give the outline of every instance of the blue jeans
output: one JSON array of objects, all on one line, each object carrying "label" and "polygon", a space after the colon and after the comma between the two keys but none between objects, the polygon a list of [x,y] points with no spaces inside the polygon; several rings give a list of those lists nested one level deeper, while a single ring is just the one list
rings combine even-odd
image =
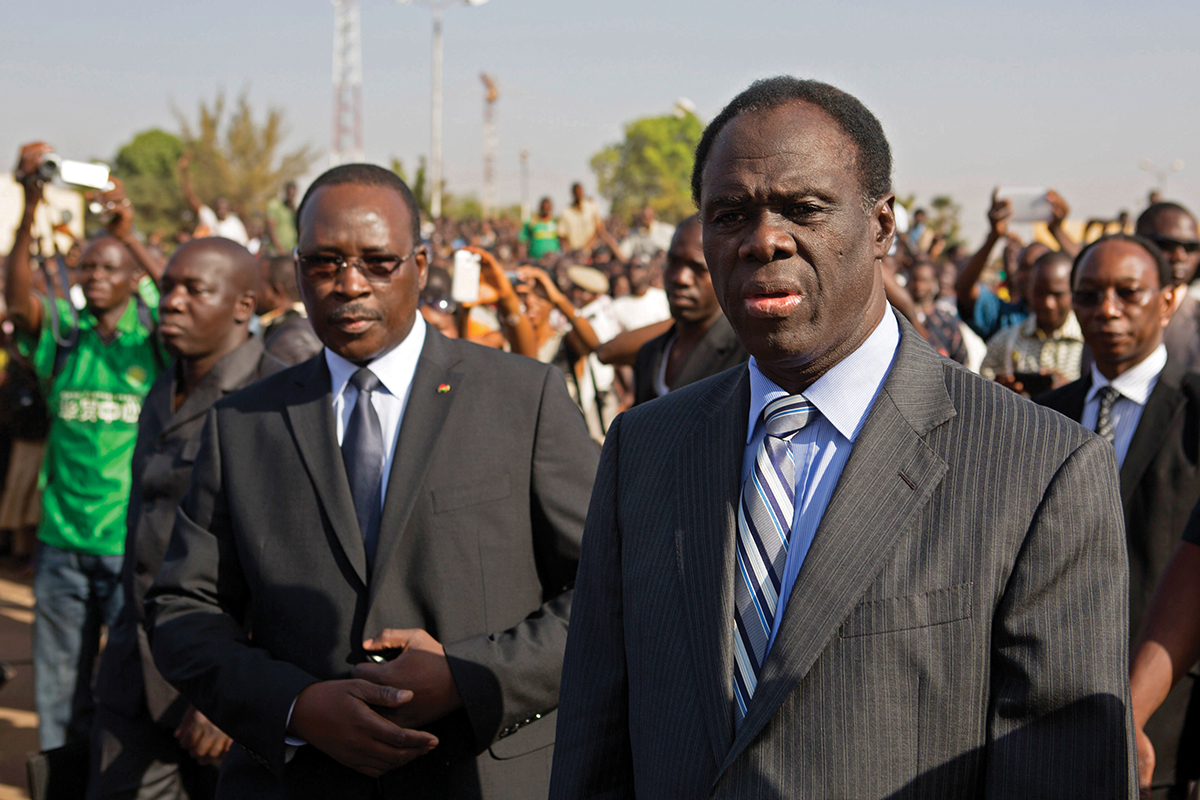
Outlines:
[{"label": "blue jeans", "polygon": [[47,750],[62,746],[69,741],[88,740],[93,712],[92,681],[103,625],[113,626],[124,601],[120,575],[123,556],[96,556],[66,551],[39,541],[34,575],[35,616],[33,632],[33,657],[36,703],[39,719],[40,748]]}]

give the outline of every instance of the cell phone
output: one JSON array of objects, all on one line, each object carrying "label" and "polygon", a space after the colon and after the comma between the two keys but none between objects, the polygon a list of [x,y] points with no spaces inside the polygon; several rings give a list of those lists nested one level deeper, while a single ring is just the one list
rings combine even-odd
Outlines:
[{"label": "cell phone", "polygon": [[383,664],[395,659],[403,652],[401,648],[388,648],[381,651],[374,651],[366,653],[368,660],[375,663]]},{"label": "cell phone", "polygon": [[466,250],[461,249],[454,252],[454,268],[451,287],[451,298],[460,303],[474,303],[479,301],[479,285],[482,259],[480,255]]},{"label": "cell phone", "polygon": [[998,189],[996,199],[1009,201],[1012,214],[1009,220],[1016,223],[1039,222],[1049,222],[1053,217],[1053,208],[1047,197],[1048,190],[1044,187],[1010,187]]},{"label": "cell phone", "polygon": [[1026,393],[1032,398],[1049,391],[1052,387],[1053,381],[1053,376],[1049,374],[1045,374],[1038,372],[1013,372],[1013,378],[1021,383]]}]

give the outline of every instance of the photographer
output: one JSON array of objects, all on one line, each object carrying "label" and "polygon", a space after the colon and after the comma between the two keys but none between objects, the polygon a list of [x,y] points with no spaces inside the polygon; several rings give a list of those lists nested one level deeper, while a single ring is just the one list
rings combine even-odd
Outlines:
[{"label": "photographer", "polygon": [[130,464],[143,397],[167,362],[153,331],[160,263],[133,235],[133,210],[118,181],[98,198],[113,215],[107,232],[89,242],[80,257],[79,272],[86,303],[77,316],[67,301],[34,293],[31,252],[35,214],[44,192],[38,166],[52,148],[40,141],[22,147],[15,176],[24,190],[24,211],[5,270],[5,296],[19,347],[38,375],[51,415],[43,468],[45,484],[35,567],[34,669],[40,741],[44,751],[87,739],[92,715],[91,679],[103,624],[112,626],[122,605],[120,574],[130,482]]}]

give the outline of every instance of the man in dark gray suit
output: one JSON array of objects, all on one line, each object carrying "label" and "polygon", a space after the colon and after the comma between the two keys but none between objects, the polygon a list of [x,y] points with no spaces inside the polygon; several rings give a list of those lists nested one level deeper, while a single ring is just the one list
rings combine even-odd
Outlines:
[{"label": "man in dark gray suit", "polygon": [[640,404],[745,362],[749,357],[721,310],[713,289],[710,275],[703,253],[701,225],[696,215],[682,221],[676,229],[669,248],[663,279],[674,324],[666,332],[648,342],[639,349],[634,366],[634,404]]},{"label": "man in dark gray suit", "polygon": [[1126,680],[1127,576],[1113,448],[1084,429],[940,358],[886,303],[880,264],[895,235],[890,151],[878,121],[853,97],[818,82],[776,78],[754,84],[711,122],[698,148],[693,181],[714,288],[733,327],[752,361],[618,417],[605,444],[585,535],[562,686],[552,798],[797,798],[1132,797],[1136,791]]},{"label": "man in dark gray suit", "polygon": [[105,647],[96,680],[97,711],[93,725],[88,798],[200,799],[213,796],[218,773],[215,767],[231,743],[228,737],[187,702],[155,669],[142,623],[142,603],[166,552],[178,504],[187,491],[205,417],[215,401],[286,366],[265,352],[261,339],[248,333],[259,284],[255,258],[239,243],[216,237],[193,240],[176,249],[160,280],[159,334],[175,362],[152,386],[142,406],[133,458],[125,553],[121,574],[125,603]]},{"label": "man in dark gray suit", "polygon": [[[297,269],[309,317],[326,351],[217,404],[207,422],[188,497],[180,508],[168,553],[148,598],[154,659],[164,675],[237,743],[223,762],[218,796],[469,798],[526,798],[547,792],[563,648],[585,509],[597,455],[558,371],[537,362],[444,337],[426,326],[416,309],[428,262],[418,238],[416,204],[407,186],[386,169],[349,164],[329,171],[312,184],[301,205]],[[366,665],[369,652],[387,663]]]}]

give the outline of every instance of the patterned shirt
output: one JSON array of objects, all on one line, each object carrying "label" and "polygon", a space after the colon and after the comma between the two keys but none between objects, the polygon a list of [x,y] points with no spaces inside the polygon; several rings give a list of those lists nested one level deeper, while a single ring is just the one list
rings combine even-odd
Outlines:
[{"label": "patterned shirt", "polygon": [[1016,373],[1058,373],[1070,382],[1080,377],[1084,343],[1081,329],[1074,313],[1070,312],[1065,323],[1056,331],[1048,335],[1038,328],[1036,317],[1032,315],[1019,324],[1002,329],[988,341],[988,350],[980,370],[984,377],[995,379],[997,375],[1008,375]]}]

